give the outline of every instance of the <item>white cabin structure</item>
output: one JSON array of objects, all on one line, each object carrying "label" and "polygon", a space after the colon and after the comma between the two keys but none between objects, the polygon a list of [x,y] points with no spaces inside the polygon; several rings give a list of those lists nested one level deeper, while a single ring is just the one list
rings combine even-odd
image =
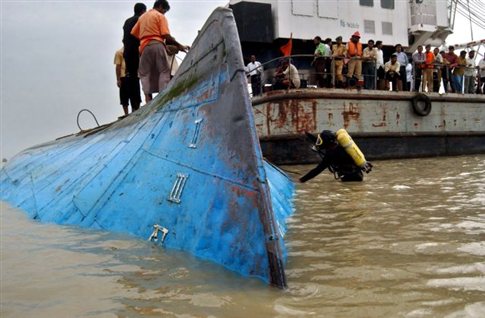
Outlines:
[{"label": "white cabin structure", "polygon": [[[355,31],[360,31],[362,43],[370,39],[382,41],[384,45],[392,46],[398,43],[402,44],[410,52],[414,51],[419,44],[430,44],[438,46],[443,44],[447,36],[451,33],[447,0],[246,0],[242,1],[230,0],[230,7],[236,7],[242,3],[249,7],[252,3],[267,4],[271,5],[272,21],[266,21],[272,23],[273,39],[287,39],[292,35],[293,39],[310,40],[317,35],[334,39],[338,36],[342,36],[345,43]],[[252,15],[250,9],[246,15]],[[259,32],[256,28],[253,32]]]}]

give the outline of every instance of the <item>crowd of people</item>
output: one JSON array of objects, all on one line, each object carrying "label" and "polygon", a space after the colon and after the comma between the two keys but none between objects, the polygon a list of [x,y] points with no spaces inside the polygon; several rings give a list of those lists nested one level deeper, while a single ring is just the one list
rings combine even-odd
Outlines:
[{"label": "crowd of people", "polygon": [[180,51],[188,51],[189,47],[181,44],[171,35],[165,14],[171,9],[167,0],[156,0],[152,9],[147,11],[146,5],[142,3],[136,3],[134,7],[134,15],[126,20],[123,26],[123,47],[115,53],[115,58],[117,86],[119,87],[120,100],[125,116],[129,114],[129,104],[134,112],[139,109],[141,102],[140,81],[146,103],[152,100],[152,94],[161,92],[167,85],[174,73],[177,66],[175,58],[175,54]]},{"label": "crowd of people", "polygon": [[[354,87],[372,90],[376,89],[381,90],[431,92],[440,92],[440,86],[447,93],[461,93],[466,94],[485,93],[485,58],[479,59],[474,50],[467,51],[463,50],[457,55],[453,46],[449,46],[446,52],[437,48],[432,49],[431,45],[419,45],[416,52],[409,54],[404,52],[402,44],[395,45],[389,58],[385,61],[382,41],[368,40],[365,46],[360,41],[360,34],[357,30],[350,38],[348,42],[344,43],[339,35],[332,44],[332,39],[328,38],[324,40],[317,35],[313,40],[315,47],[312,64],[314,70],[316,86],[321,87],[334,88]],[[291,62],[286,62],[277,69],[273,85],[273,89],[288,88],[299,88],[300,83],[299,72]],[[253,95],[259,95],[261,91],[260,86],[263,68],[253,54],[252,59],[257,63],[246,67],[252,70],[252,74],[257,73],[257,81],[250,80],[253,86]],[[293,70],[286,71],[290,66]],[[284,80],[278,80],[283,76]]]}]

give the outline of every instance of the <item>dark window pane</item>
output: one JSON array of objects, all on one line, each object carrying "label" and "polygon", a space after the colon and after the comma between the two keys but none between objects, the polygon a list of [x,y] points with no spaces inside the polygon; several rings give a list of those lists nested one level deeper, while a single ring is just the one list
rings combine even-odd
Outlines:
[{"label": "dark window pane", "polygon": [[381,0],[381,7],[387,9],[394,9],[395,5],[395,1],[393,0]]},{"label": "dark window pane", "polygon": [[360,0],[360,5],[362,6],[366,6],[373,7],[373,0]]}]

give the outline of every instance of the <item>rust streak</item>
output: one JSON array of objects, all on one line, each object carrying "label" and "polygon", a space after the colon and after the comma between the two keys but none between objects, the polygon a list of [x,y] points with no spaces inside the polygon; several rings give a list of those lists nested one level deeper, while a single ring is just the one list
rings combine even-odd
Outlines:
[{"label": "rust streak", "polygon": [[386,120],[387,122],[387,111],[384,107],[383,112],[382,119],[380,123],[376,124],[372,124],[373,127],[386,127],[387,125]]},{"label": "rust streak", "polygon": [[348,110],[344,101],[344,110],[342,113],[344,125],[344,128],[347,129],[349,125],[351,120],[353,120],[358,121],[360,117],[359,106],[358,108],[358,103],[356,103],[355,106],[353,102],[349,102]]}]

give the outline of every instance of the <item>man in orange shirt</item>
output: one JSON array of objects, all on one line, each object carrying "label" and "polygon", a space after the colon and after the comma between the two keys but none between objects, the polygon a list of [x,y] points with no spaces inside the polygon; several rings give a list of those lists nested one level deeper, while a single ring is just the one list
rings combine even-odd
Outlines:
[{"label": "man in orange shirt", "polygon": [[170,67],[166,50],[166,44],[175,45],[180,51],[186,51],[190,48],[181,44],[174,39],[170,34],[167,20],[164,14],[171,9],[167,0],[156,0],[152,9],[142,15],[130,33],[140,40],[140,56],[139,75],[147,103],[152,100],[152,94],[162,91],[166,86],[170,79]]},{"label": "man in orange shirt", "polygon": [[433,52],[431,52],[431,44],[430,46],[429,44],[425,46],[425,61],[423,73],[423,84],[422,88],[423,92],[425,91],[425,87],[427,87],[427,92],[433,92],[433,72],[435,57]]}]

